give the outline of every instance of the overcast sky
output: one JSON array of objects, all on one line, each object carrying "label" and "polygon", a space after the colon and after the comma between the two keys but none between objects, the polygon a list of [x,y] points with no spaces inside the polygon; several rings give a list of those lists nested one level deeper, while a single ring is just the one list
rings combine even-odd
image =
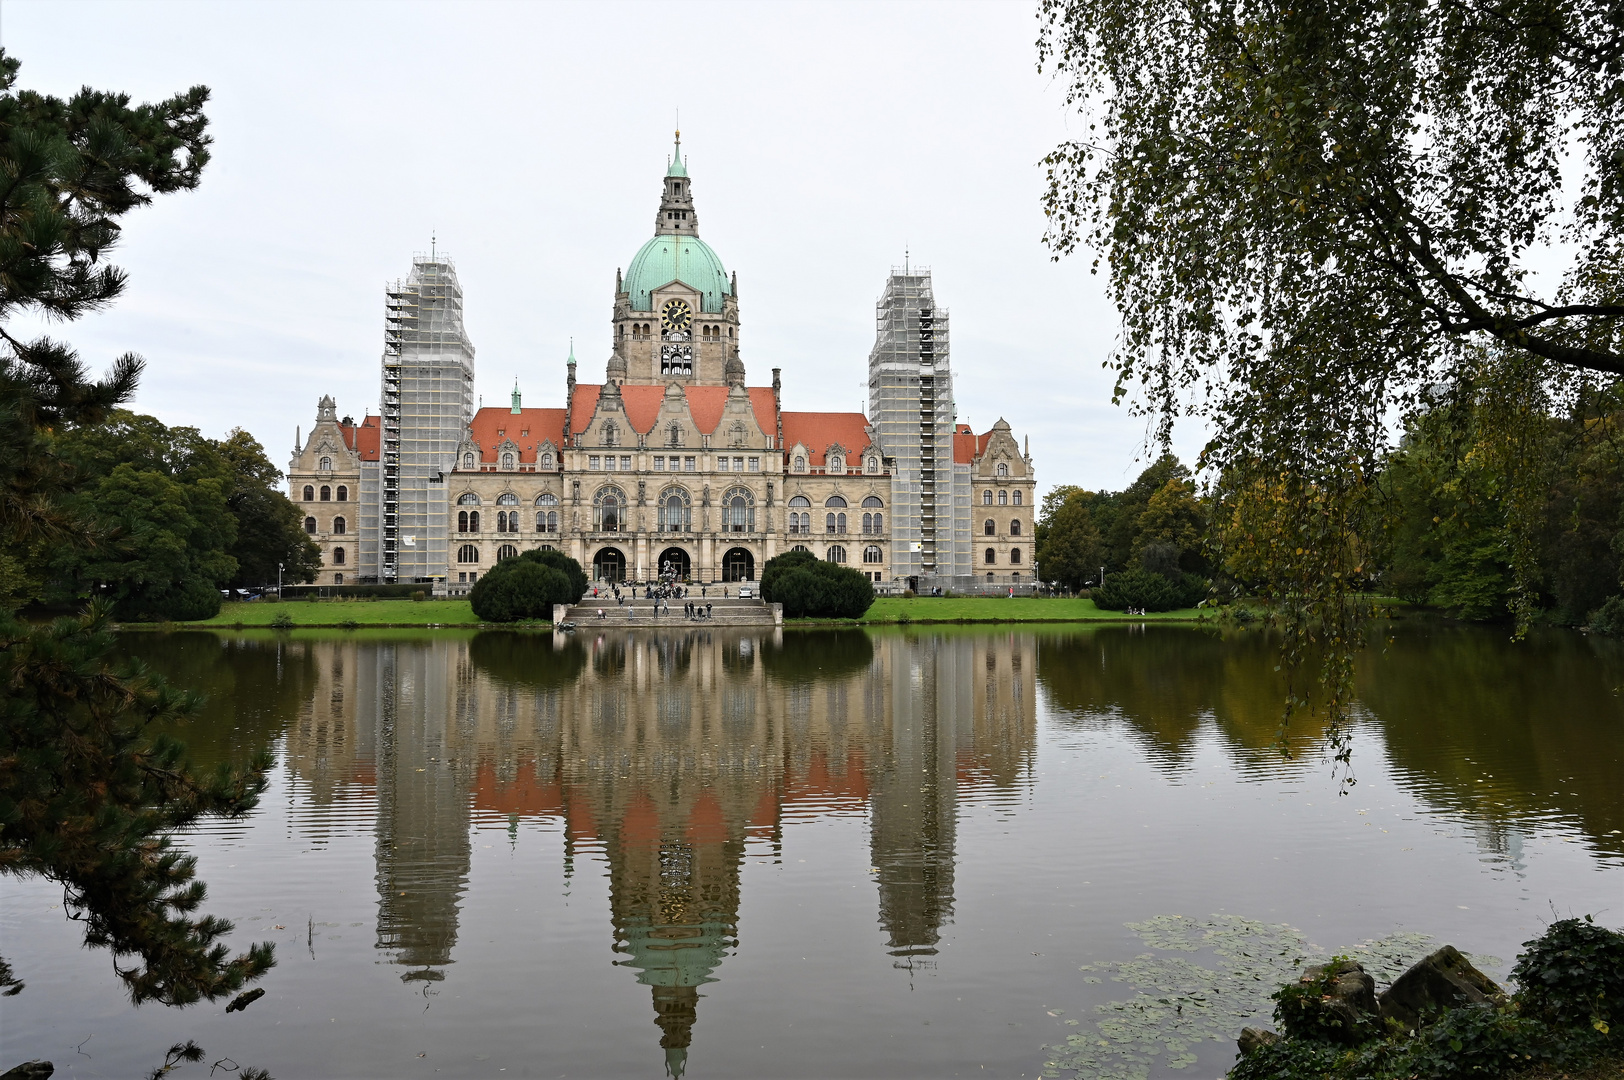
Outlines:
[{"label": "overcast sky", "polygon": [[[702,235],[739,279],[743,357],[753,386],[781,366],[788,409],[863,409],[876,298],[905,249],[934,272],[937,302],[950,310],[958,417],[983,431],[1002,415],[1030,442],[1042,489],[1061,482],[1118,490],[1144,467],[1146,425],[1110,403],[1109,356],[1119,325],[1083,255],[1054,264],[1041,244],[1041,155],[1082,123],[1064,109],[1062,87],[1035,71],[1035,10],[1029,3],[889,4],[69,4],[3,0],[0,37],[22,64],[20,85],[63,96],[86,84],[151,101],[199,83],[210,86],[214,157],[197,192],[167,196],[129,217],[115,260],[131,272],[130,288],[115,309],[60,330],[95,368],[130,349],[150,362],[136,408],[213,435],[247,427],[284,466],[298,424],[308,430],[322,392],[355,417],[376,408],[385,282],[405,275],[432,238],[456,259],[484,402],[504,405],[516,377],[528,406],[560,405],[571,337],[583,380],[599,381],[609,351],[613,277],[650,235],[678,109]],[[1188,462],[1200,440],[1193,430],[1174,445]]]}]

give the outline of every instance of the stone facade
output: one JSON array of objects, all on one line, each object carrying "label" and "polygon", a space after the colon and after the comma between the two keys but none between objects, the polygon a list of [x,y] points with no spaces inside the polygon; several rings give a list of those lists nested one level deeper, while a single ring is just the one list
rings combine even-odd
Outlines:
[{"label": "stone facade", "polygon": [[[954,427],[942,312],[938,383],[944,390],[928,431],[902,415],[918,407],[904,401],[884,434],[861,413],[785,411],[781,371],[774,368],[771,386],[748,386],[741,351],[738,282],[699,236],[690,182],[679,144],[663,182],[655,234],[616,278],[611,313],[611,348],[600,382],[579,382],[573,350],[565,364],[563,407],[525,408],[517,385],[510,406],[470,410],[473,350],[461,324],[461,293],[449,258],[415,259],[411,279],[388,290],[382,412],[358,425],[333,421],[331,399],[324,399],[312,439],[296,451],[290,482],[296,500],[325,444],[349,448],[343,463],[364,505],[359,564],[350,548],[339,566],[336,545],[325,539],[322,584],[411,581],[460,595],[501,558],[535,546],[563,549],[599,580],[649,580],[666,571],[699,582],[755,580],[766,560],[795,547],[860,570],[882,590],[928,587],[931,572],[950,584],[971,573],[1024,587],[1031,586],[1032,465],[1002,421],[982,437]],[[986,476],[1012,503],[999,505],[992,563],[969,549],[971,485]],[[941,536],[931,562],[920,562],[918,547],[923,531]],[[941,466],[925,481],[940,493],[921,493],[920,460]],[[433,317],[402,314],[414,303],[425,311],[437,302]],[[443,438],[447,423],[461,426],[454,447]],[[933,519],[921,525],[921,504],[933,504]],[[898,453],[913,472],[899,475]],[[330,525],[318,511],[318,531]]]},{"label": "stone facade", "polygon": [[362,458],[356,451],[356,426],[350,418],[338,421],[334,399],[324,395],[318,404],[317,421],[308,438],[297,447],[288,469],[289,495],[304,516],[304,528],[321,549],[323,563],[315,584],[341,585],[358,581]]}]

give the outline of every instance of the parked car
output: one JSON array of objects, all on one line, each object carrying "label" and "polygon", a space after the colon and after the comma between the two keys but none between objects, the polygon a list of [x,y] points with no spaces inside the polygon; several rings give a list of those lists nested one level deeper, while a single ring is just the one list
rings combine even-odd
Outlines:
[{"label": "parked car", "polygon": [[744,582],[739,585],[737,596],[741,599],[753,599],[757,598],[757,585],[753,582]]}]

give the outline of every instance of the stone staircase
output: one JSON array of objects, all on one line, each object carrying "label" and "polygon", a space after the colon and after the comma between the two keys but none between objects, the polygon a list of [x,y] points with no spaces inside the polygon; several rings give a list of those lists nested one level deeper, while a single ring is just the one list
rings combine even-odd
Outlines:
[{"label": "stone staircase", "polygon": [[[553,625],[568,621],[583,629],[595,627],[670,627],[675,626],[754,627],[782,625],[782,607],[755,599],[693,595],[689,599],[700,605],[711,604],[710,618],[696,620],[685,619],[683,611],[686,600],[668,600],[670,612],[654,615],[655,602],[639,597],[617,605],[612,595],[592,598],[589,593],[578,605],[555,605]],[[600,607],[604,613],[603,620],[596,617]]]}]

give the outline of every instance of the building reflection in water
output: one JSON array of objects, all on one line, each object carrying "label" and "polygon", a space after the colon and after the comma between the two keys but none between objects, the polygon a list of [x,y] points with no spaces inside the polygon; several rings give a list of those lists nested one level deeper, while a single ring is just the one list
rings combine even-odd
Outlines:
[{"label": "building reflection in water", "polygon": [[460,900],[467,886],[474,818],[553,819],[562,822],[568,859],[583,848],[600,849],[608,862],[614,960],[649,988],[668,1073],[683,1074],[701,993],[737,942],[741,869],[748,840],[777,844],[786,815],[868,809],[881,932],[898,967],[930,964],[953,908],[954,834],[958,802],[1025,783],[1034,745],[1034,639],[1025,635],[875,636],[859,632],[675,631],[544,637],[500,632],[423,640],[314,642],[315,689],[289,733],[287,752],[294,778],[319,805],[376,794],[377,947],[406,969],[403,979],[441,980],[454,958]]}]

